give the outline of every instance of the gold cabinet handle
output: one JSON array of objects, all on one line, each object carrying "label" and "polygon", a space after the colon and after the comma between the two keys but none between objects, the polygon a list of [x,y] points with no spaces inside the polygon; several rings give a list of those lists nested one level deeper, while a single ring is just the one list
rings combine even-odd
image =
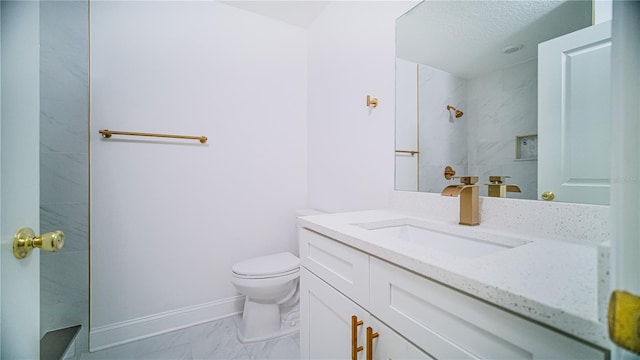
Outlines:
[{"label": "gold cabinet handle", "polygon": [[373,333],[373,331],[371,327],[367,327],[366,332],[366,344],[367,348],[366,353],[366,360],[373,360],[373,339],[379,337],[379,333]]},{"label": "gold cabinet handle", "polygon": [[351,330],[352,356],[352,360],[357,360],[357,353],[363,350],[363,346],[358,346],[357,343],[357,330],[358,326],[364,325],[362,320],[358,321],[357,316],[353,314],[351,321],[352,328]]},{"label": "gold cabinet handle", "polygon": [[554,193],[550,191],[547,191],[542,193],[541,198],[546,201],[550,201],[554,200],[555,196],[555,194]]},{"label": "gold cabinet handle", "polygon": [[62,231],[55,231],[47,233],[37,237],[32,229],[27,227],[22,228],[15,234],[13,244],[13,252],[15,257],[19,259],[23,259],[27,257],[35,247],[46,251],[55,252],[61,249],[64,244],[64,235]]}]

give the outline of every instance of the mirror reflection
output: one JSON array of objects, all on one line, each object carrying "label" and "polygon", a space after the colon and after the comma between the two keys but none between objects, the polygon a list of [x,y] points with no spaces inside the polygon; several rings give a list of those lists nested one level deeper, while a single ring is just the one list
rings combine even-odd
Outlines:
[{"label": "mirror reflection", "polygon": [[[540,199],[538,173],[544,149],[538,149],[538,131],[539,57],[537,45],[592,26],[592,1],[427,1],[421,3],[396,21],[396,189],[439,193],[454,181],[445,179],[444,172],[448,165],[456,172],[456,176],[479,175],[480,195],[487,196],[492,187],[484,184],[510,185],[494,188],[494,195],[522,199]],[[574,201],[560,197],[559,201]]]}]

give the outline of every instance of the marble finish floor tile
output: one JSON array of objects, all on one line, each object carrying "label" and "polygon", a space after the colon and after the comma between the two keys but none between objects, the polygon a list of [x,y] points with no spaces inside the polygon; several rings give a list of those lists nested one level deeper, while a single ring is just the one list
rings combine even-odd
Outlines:
[{"label": "marble finish floor tile", "polygon": [[288,360],[299,359],[300,346],[298,333],[267,341],[247,344],[243,344],[238,340],[237,331],[240,316],[239,315],[197,325],[184,329],[91,353],[85,353],[75,356],[74,360],[156,359],[161,360],[203,360],[207,359],[216,360]]}]

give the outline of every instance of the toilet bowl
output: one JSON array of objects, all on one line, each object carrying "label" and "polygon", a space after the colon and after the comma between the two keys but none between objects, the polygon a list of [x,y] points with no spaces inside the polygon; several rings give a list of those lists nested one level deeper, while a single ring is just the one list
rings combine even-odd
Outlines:
[{"label": "toilet bowl", "polygon": [[266,256],[256,257],[234,264],[232,268],[232,283],[241,294],[246,295],[241,324],[238,329],[238,336],[241,342],[250,342],[261,341],[291,334],[299,329],[298,319],[299,315],[298,299],[299,259],[291,253],[286,252]]}]

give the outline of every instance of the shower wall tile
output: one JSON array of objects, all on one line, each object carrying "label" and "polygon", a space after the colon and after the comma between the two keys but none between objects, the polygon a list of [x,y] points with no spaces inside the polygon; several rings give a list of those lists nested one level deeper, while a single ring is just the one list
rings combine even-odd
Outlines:
[{"label": "shower wall tile", "polygon": [[428,66],[419,64],[419,114],[420,178],[419,191],[440,192],[448,183],[441,175],[444,169],[448,165],[452,166],[459,174],[465,174],[467,170],[467,126],[464,118],[456,119],[447,108],[448,104],[465,111],[467,106],[467,81],[441,70]]},{"label": "shower wall tile", "polygon": [[74,325],[83,325],[75,342],[77,353],[88,348],[88,147],[88,102],[88,61],[89,57],[88,0],[73,1],[44,1],[40,3],[40,105],[40,187],[41,191],[40,224],[41,231],[63,230],[65,234],[65,246],[54,255],[47,253],[41,253],[41,333]]},{"label": "shower wall tile", "polygon": [[64,247],[56,253],[41,253],[41,290],[50,295],[52,302],[63,302],[67,300],[74,302],[84,300],[86,301],[88,294],[87,286],[88,278],[88,272],[83,269],[88,269],[88,251],[65,251]]},{"label": "shower wall tile", "polygon": [[[50,253],[42,252],[40,258],[40,286],[41,298],[40,302],[41,324],[40,332],[42,337],[48,331],[78,325],[82,325],[81,331],[86,331],[88,324],[88,268],[89,255],[87,250],[83,251],[71,251],[65,246],[58,253]],[[80,337],[76,345],[86,344],[86,335]]]},{"label": "shower wall tile", "polygon": [[41,31],[41,50],[66,51],[71,51],[80,55],[84,54],[86,58],[88,54],[86,46],[89,40],[89,31],[84,31],[87,27],[88,9],[88,2],[84,0],[42,1],[40,5],[41,19],[40,25],[45,31]]},{"label": "shower wall tile", "polygon": [[[481,183],[487,183],[489,175],[502,175],[511,177],[507,182],[519,185],[523,193],[508,193],[508,197],[527,199],[535,199],[537,195],[537,161],[520,161],[515,159],[516,136],[537,134],[537,60],[532,60],[473,79],[468,81],[468,113],[464,113],[469,125],[468,153],[470,172],[479,175]],[[486,195],[487,189],[483,185],[480,195]]]},{"label": "shower wall tile", "polygon": [[62,229],[65,235],[65,243],[62,251],[84,251],[88,250],[88,226],[87,222],[88,214],[88,203],[57,203],[55,204],[48,204],[40,206],[40,232],[47,232],[57,230],[63,225]]},{"label": "shower wall tile", "polygon": [[65,102],[71,104],[86,104],[88,97],[88,58],[83,58],[77,54],[72,52],[64,52],[42,51],[41,56],[40,72],[41,82],[40,86],[41,98],[45,100],[56,100]]},{"label": "shower wall tile", "polygon": [[40,116],[40,138],[41,152],[88,153],[88,111],[87,102],[73,103],[66,101],[58,101],[50,99],[41,99]]},{"label": "shower wall tile", "polygon": [[41,169],[41,205],[67,203],[88,203],[88,154],[58,153],[42,153],[40,157]]}]

